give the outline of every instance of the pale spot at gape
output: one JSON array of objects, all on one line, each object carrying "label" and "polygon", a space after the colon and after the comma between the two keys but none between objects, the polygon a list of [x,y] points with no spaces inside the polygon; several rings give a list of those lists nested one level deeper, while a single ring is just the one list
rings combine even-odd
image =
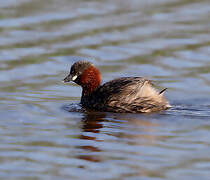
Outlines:
[{"label": "pale spot at gape", "polygon": [[77,79],[78,76],[76,75],[72,77],[72,79],[73,81]]}]

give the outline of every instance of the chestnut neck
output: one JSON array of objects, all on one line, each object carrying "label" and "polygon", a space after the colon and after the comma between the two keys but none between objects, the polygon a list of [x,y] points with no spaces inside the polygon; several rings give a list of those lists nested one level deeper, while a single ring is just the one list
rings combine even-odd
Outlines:
[{"label": "chestnut neck", "polygon": [[100,71],[94,66],[92,65],[86,69],[81,76],[80,81],[80,83],[83,89],[82,94],[82,96],[85,96],[90,95],[101,85],[102,79]]}]

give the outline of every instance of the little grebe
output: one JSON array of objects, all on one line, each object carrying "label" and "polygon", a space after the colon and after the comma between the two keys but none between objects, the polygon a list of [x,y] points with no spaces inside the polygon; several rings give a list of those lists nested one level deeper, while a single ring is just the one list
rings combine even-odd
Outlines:
[{"label": "little grebe", "polygon": [[152,112],[159,111],[167,109],[171,107],[169,103],[163,95],[166,89],[162,90],[161,92],[157,92],[152,86],[151,81],[142,77],[126,77],[120,78],[113,80],[101,85],[102,80],[100,71],[91,63],[87,61],[78,61],[72,65],[69,75],[64,79],[64,82],[72,81],[81,86],[82,90],[81,105],[86,108],[92,110],[100,111],[119,112],[128,112],[132,113],[145,112]]}]

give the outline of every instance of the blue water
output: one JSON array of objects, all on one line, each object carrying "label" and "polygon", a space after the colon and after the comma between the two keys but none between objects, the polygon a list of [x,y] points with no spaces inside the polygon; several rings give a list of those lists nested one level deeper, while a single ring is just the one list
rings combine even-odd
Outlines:
[{"label": "blue water", "polygon": [[[106,1],[85,1],[81,0],[73,1],[48,0],[44,1],[26,0],[0,2],[0,113],[1,117],[0,126],[0,179],[59,179],[142,180],[160,180],[164,179],[173,180],[187,179],[192,180],[208,180],[210,173],[210,142],[210,59],[209,20],[210,2],[206,0],[198,2],[194,1],[164,0],[139,1],[135,0],[129,1],[124,0]],[[144,76],[154,81],[159,89],[168,88],[166,95],[173,107],[166,111],[149,114],[124,114],[101,112],[89,112],[82,110],[79,104],[82,89],[73,83],[66,84],[62,82],[72,64],[79,59],[87,59],[91,61],[101,70],[104,82],[123,76]]]}]

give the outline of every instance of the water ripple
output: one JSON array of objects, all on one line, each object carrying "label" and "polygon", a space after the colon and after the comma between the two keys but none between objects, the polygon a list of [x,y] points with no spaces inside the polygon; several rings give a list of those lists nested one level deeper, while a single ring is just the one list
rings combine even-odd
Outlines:
[{"label": "water ripple", "polygon": [[[209,1],[149,0],[132,0],[98,1],[92,0],[62,1],[8,0],[0,3],[0,62],[0,111],[1,117],[0,126],[1,132],[0,157],[2,166],[0,168],[0,179],[166,179],[209,179],[209,169],[210,159],[209,155],[210,105],[209,54],[210,50],[209,31]],[[84,110],[79,104],[82,89],[73,83],[65,84],[61,82],[74,62],[83,59],[91,61],[101,70],[103,77],[103,82],[122,76],[145,76],[153,81],[161,89],[167,87],[166,95],[173,107],[165,112],[146,114],[122,114],[103,112],[91,112]]]}]

